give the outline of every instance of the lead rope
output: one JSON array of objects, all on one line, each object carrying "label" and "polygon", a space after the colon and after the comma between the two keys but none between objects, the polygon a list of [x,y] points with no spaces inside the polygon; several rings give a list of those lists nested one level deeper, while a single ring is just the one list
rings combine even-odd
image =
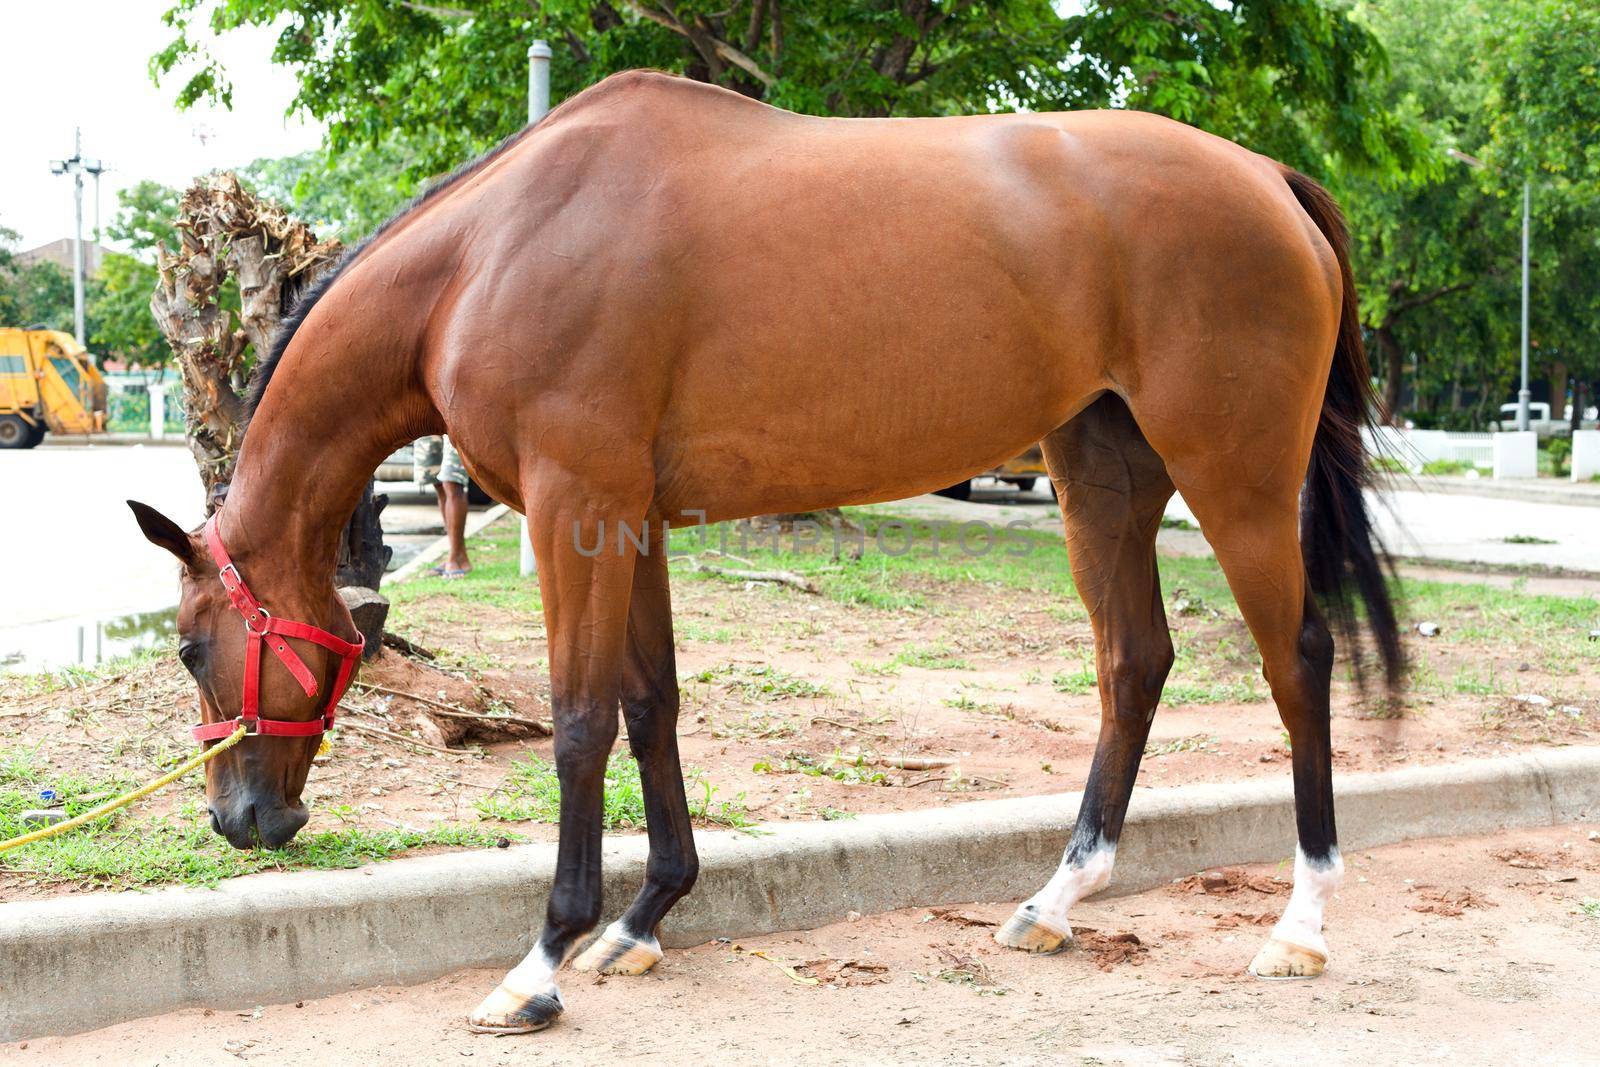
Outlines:
[{"label": "lead rope", "polygon": [[[119,797],[99,805],[68,820],[1,842],[0,853],[76,828],[130,804],[163,788],[179,778],[200,767],[247,737],[247,729],[241,724],[232,734],[209,749],[192,756],[174,769],[151,782]],[[328,742],[325,734],[319,754],[326,748]]]}]

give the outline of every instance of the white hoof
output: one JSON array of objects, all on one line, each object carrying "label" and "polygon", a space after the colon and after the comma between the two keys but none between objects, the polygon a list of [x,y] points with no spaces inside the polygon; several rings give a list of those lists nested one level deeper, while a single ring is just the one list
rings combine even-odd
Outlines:
[{"label": "white hoof", "polygon": [[637,937],[626,932],[618,922],[612,924],[574,960],[572,965],[576,970],[597,972],[602,974],[634,976],[644,974],[664,957],[658,941],[654,936]]},{"label": "white hoof", "polygon": [[1034,953],[1049,953],[1058,951],[1071,936],[1071,930],[1059,931],[1043,923],[1029,905],[1023,905],[994,934],[994,940],[1003,946]]},{"label": "white hoof", "polygon": [[1268,980],[1299,979],[1315,978],[1322,975],[1329,957],[1324,953],[1272,937],[1259,951],[1249,967],[1249,973],[1258,978]]},{"label": "white hoof", "polygon": [[468,1018],[468,1027],[472,1032],[505,1035],[532,1033],[547,1028],[565,1009],[557,988],[552,984],[542,991],[532,994],[522,994],[503,983],[484,999]]}]

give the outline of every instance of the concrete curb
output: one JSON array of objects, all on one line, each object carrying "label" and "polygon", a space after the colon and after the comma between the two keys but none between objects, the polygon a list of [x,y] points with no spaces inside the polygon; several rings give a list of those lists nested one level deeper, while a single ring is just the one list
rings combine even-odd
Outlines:
[{"label": "concrete curb", "polygon": [[[508,965],[522,956],[538,929],[555,860],[552,844],[406,859],[352,871],[254,875],[211,890],[176,889],[19,902],[0,906],[0,1042],[85,1030],[193,1004],[229,1008],[292,1000],[362,986],[422,982],[463,967]],[[784,826],[761,836],[724,832],[700,834],[701,876],[697,889],[676,908],[662,932],[667,946],[825,925],[847,916],[912,906],[1021,899],[1042,884],[1057,862],[1075,817],[1079,793],[969,803],[939,810]],[[1577,748],[1342,778],[1338,781],[1340,841],[1349,850],[1420,837],[1482,833],[1600,816],[1600,748]],[[1286,858],[1294,847],[1292,796],[1286,774],[1282,780],[1138,790],[1131,805],[1111,892],[1139,892],[1210,866]],[[635,835],[610,841],[605,848],[607,919],[614,916],[642,878],[646,840]]]},{"label": "concrete curb", "polygon": [[[448,552],[449,544],[448,537],[441,536],[396,570],[384,576],[383,585],[390,585],[406,581],[416,577],[418,573]],[[474,536],[509,512],[508,504],[498,503],[483,511],[469,515],[464,532],[467,539]]]}]

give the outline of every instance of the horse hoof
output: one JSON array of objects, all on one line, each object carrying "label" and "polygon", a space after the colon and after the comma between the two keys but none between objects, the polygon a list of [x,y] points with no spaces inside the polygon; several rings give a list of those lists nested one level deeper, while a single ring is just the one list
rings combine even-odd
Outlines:
[{"label": "horse hoof", "polygon": [[524,995],[501,984],[468,1017],[468,1029],[477,1033],[504,1035],[532,1033],[547,1028],[564,1009],[559,993],[552,984],[548,992]]},{"label": "horse hoof", "polygon": [[1019,908],[993,935],[996,942],[1003,946],[1034,953],[1052,953],[1058,951],[1070,936],[1070,930],[1065,932],[1057,931],[1045,925],[1028,913],[1026,908]]},{"label": "horse hoof", "polygon": [[597,972],[602,974],[636,976],[649,971],[664,955],[655,936],[638,938],[623,931],[618,924],[613,924],[580,955],[571,964],[576,970]]},{"label": "horse hoof", "polygon": [[1262,947],[1249,967],[1249,973],[1257,978],[1267,980],[1305,979],[1319,977],[1325,969],[1327,958],[1325,954],[1299,945],[1273,938]]}]

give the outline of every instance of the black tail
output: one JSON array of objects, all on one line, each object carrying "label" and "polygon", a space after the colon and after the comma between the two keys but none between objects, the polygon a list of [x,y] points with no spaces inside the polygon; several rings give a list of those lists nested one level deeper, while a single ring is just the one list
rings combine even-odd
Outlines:
[{"label": "black tail", "polygon": [[[1303,555],[1311,587],[1352,649],[1360,645],[1351,585],[1361,598],[1391,692],[1399,688],[1404,668],[1404,657],[1388,582],[1393,566],[1371,528],[1362,492],[1371,479],[1361,430],[1372,424],[1375,399],[1361,333],[1356,289],[1348,257],[1348,235],[1342,213],[1332,196],[1313,179],[1288,169],[1283,176],[1297,200],[1333,248],[1339,266],[1343,296],[1339,333],[1303,494],[1301,536]],[[1351,656],[1359,671],[1361,656]]]}]

